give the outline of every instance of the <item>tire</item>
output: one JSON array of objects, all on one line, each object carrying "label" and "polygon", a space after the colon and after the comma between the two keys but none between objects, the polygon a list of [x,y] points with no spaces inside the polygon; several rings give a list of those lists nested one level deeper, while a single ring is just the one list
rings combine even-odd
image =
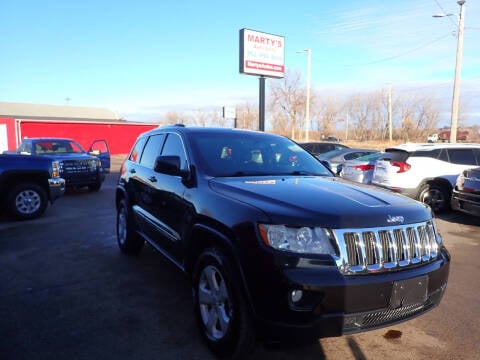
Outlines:
[{"label": "tire", "polygon": [[88,185],[89,190],[93,192],[98,192],[100,189],[102,185],[102,184],[100,181],[98,182],[97,183]]},{"label": "tire", "polygon": [[117,211],[117,219],[116,224],[117,242],[119,247],[122,252],[128,255],[134,255],[138,254],[144,245],[144,240],[136,233],[132,217],[129,211],[129,208],[125,199],[121,200],[121,201]]},{"label": "tire", "polygon": [[256,341],[249,309],[246,300],[238,273],[229,258],[217,248],[209,248],[201,254],[194,269],[192,287],[194,308],[201,335],[209,348],[216,356],[243,359],[250,357],[255,352]]},{"label": "tire", "polygon": [[447,212],[450,208],[451,189],[447,188],[447,186],[439,183],[427,183],[422,186],[419,192],[418,200],[425,204],[429,205],[435,213]]},{"label": "tire", "polygon": [[33,183],[21,183],[12,188],[10,191],[8,199],[8,205],[10,213],[14,218],[21,220],[27,220],[36,218],[40,216],[45,212],[48,202],[47,194],[44,188],[37,184]]}]

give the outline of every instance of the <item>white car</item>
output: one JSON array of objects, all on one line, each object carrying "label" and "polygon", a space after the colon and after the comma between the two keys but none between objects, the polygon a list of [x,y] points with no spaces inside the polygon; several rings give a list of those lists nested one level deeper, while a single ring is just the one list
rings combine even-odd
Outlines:
[{"label": "white car", "polygon": [[451,194],[457,178],[461,172],[465,169],[480,165],[480,144],[473,144],[429,143],[425,144],[413,143],[409,143],[385,149],[386,155],[376,162],[372,184],[403,194],[427,204],[435,211],[440,212],[449,210]]}]

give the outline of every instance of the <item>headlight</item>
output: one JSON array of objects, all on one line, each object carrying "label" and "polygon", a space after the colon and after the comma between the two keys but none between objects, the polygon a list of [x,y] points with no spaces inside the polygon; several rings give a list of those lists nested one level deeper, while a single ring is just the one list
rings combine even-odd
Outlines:
[{"label": "headlight", "polygon": [[97,169],[97,162],[99,162],[95,159],[91,159],[93,160],[90,160],[90,170],[94,170],[93,171]]},{"label": "headlight", "polygon": [[59,177],[60,175],[60,169],[61,171],[60,162],[58,161],[53,161],[52,164],[52,177]]},{"label": "headlight", "polygon": [[279,250],[289,251],[299,253],[324,254],[328,254],[337,255],[333,246],[334,238],[330,229],[304,227],[298,228],[288,227],[284,225],[278,225],[260,224],[259,226],[260,234],[264,243],[269,246]]}]

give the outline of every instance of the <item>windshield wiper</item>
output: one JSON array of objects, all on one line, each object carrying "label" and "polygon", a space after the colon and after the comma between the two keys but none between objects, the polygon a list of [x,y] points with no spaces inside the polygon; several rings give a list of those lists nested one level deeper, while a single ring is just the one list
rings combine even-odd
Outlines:
[{"label": "windshield wiper", "polygon": [[276,173],[268,171],[236,171],[236,172],[229,174],[221,175],[224,176],[235,177],[254,176],[270,176],[277,175]]}]

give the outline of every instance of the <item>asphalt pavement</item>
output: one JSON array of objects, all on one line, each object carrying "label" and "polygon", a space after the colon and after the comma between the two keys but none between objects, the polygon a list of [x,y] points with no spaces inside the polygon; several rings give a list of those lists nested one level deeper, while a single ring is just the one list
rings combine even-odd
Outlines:
[{"label": "asphalt pavement", "polygon": [[[33,359],[90,359],[213,359],[201,341],[193,316],[190,285],[186,277],[173,265],[147,246],[137,258],[121,255],[116,243],[114,193],[118,173],[108,174],[103,187],[98,193],[85,189],[69,192],[50,207],[40,219],[22,222],[12,221],[4,217],[0,218],[0,360]],[[480,339],[478,298],[480,286],[478,260],[480,256],[479,222],[474,218],[465,218],[457,214],[438,221],[452,255],[451,275],[446,295],[438,308],[414,320],[391,327],[352,336],[324,339],[311,346],[293,349],[287,348],[259,349],[255,359],[343,359],[480,359]]]}]

